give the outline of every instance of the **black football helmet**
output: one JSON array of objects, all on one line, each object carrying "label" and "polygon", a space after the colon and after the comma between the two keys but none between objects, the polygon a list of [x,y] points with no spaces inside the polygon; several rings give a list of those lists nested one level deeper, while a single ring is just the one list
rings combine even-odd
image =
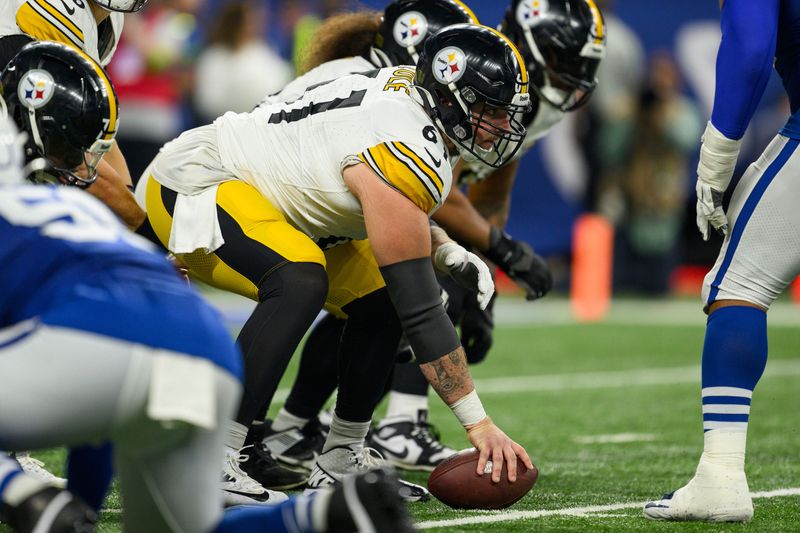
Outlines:
[{"label": "black football helmet", "polygon": [[37,41],[25,45],[0,74],[0,87],[7,106],[9,115],[28,138],[25,147],[27,162],[42,157],[51,168],[37,171],[30,179],[87,187],[96,180],[96,168],[103,155],[112,147],[118,124],[118,104],[113,86],[102,67],[85,54],[60,43],[45,41]]},{"label": "black football helmet", "polygon": [[594,0],[512,0],[500,28],[521,50],[531,75],[532,90],[542,100],[565,112],[573,110],[586,103],[597,83],[596,73],[601,60],[605,54],[606,30],[602,15]]},{"label": "black football helmet", "polygon": [[385,9],[375,41],[373,52],[384,67],[399,65],[416,65],[422,46],[427,38],[446,26],[462,23],[478,24],[478,20],[472,11],[460,0],[394,0]]},{"label": "black football helmet", "polygon": [[[466,160],[479,160],[493,167],[499,167],[508,162],[520,147],[527,131],[519,119],[530,110],[530,96],[528,92],[528,76],[523,58],[515,46],[497,30],[484,26],[472,24],[459,24],[444,28],[426,41],[418,60],[414,85],[421,98],[423,106],[437,125],[457,147]],[[494,138],[491,148],[482,147],[476,142],[478,129],[490,133]]]}]

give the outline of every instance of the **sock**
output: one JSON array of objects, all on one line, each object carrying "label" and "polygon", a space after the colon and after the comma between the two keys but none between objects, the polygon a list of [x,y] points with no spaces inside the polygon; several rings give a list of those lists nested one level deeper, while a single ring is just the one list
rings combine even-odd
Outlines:
[{"label": "sock", "polygon": [[69,449],[67,465],[68,490],[79,497],[96,511],[99,512],[110,487],[114,473],[113,462],[113,447],[111,443],[105,443],[99,446],[86,445]]},{"label": "sock", "polygon": [[752,394],[766,366],[767,356],[766,312],[756,308],[743,306],[731,306],[717,309],[708,318],[702,358],[702,399],[704,430],[705,434],[703,461],[739,468],[743,468],[747,430]]},{"label": "sock", "polygon": [[352,448],[358,448],[363,447],[365,438],[370,427],[372,421],[362,422],[354,422],[343,420],[334,412],[329,434],[323,448],[323,453],[337,446],[349,446]]},{"label": "sock", "polygon": [[277,432],[284,431],[293,428],[302,428],[311,419],[296,416],[286,410],[283,406],[279,411],[272,423],[272,430]]},{"label": "sock", "polygon": [[32,476],[26,475],[13,457],[8,455],[0,451],[0,501],[11,506],[16,506],[33,494],[46,487],[46,485]]},{"label": "sock", "polygon": [[240,450],[244,445],[248,431],[247,427],[237,422],[230,420],[232,421],[228,421],[228,430],[226,434],[225,441],[226,446],[235,450]]},{"label": "sock", "polygon": [[327,515],[333,490],[321,490],[309,496],[299,495],[274,507],[264,506],[236,506],[226,510],[221,521],[215,529],[215,533],[260,533],[266,531],[273,533],[313,533],[327,530]]},{"label": "sock", "polygon": [[411,418],[415,423],[418,419],[418,411],[427,411],[428,407],[428,399],[427,395],[424,396],[412,394],[407,394],[394,391],[391,391],[389,395],[389,401],[386,414],[385,419],[400,417]]}]

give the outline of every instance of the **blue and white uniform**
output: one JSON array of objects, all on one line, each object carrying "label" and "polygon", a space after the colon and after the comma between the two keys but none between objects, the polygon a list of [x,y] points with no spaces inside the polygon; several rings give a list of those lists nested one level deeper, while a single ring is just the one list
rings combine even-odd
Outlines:
[{"label": "blue and white uniform", "polygon": [[774,300],[800,272],[800,212],[795,205],[795,200],[800,197],[800,152],[796,149],[800,141],[800,30],[800,0],[769,0],[762,2],[727,0],[723,3],[721,19],[722,39],[718,53],[716,91],[711,123],[730,140],[742,137],[762,96],[774,64],[790,100],[792,116],[758,159],[749,167],[734,190],[727,214],[731,228],[714,267],[705,278],[702,296],[705,306],[717,300],[744,300],[768,308]]},{"label": "blue and white uniform", "polygon": [[80,190],[42,186],[14,185],[0,186],[0,372],[0,448],[15,450],[111,441],[114,445],[116,466],[125,495],[124,524],[129,531],[210,531],[222,516],[222,494],[219,487],[219,466],[222,456],[224,422],[232,416],[240,395],[241,359],[218,314],[201,299],[145,241],[128,232],[102,204]]}]

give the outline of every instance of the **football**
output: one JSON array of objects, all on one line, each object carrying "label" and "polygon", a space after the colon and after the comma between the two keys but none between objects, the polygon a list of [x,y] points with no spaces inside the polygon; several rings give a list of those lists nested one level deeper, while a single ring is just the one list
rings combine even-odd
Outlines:
[{"label": "football", "polygon": [[499,484],[491,481],[491,470],[488,463],[483,476],[476,475],[479,453],[476,449],[472,448],[455,454],[437,466],[431,474],[428,481],[428,488],[433,495],[448,506],[459,509],[500,509],[508,507],[528,493],[537,481],[538,471],[535,466],[529,471],[521,461],[517,459],[517,481],[511,484],[507,478],[507,470],[504,464]]}]

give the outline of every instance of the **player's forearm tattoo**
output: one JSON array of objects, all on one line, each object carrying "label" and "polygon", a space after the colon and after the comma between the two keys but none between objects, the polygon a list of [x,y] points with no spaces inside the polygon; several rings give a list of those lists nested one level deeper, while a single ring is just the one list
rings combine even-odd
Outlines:
[{"label": "player's forearm tattoo", "polygon": [[473,390],[474,386],[468,367],[463,348],[459,347],[454,351],[431,362],[419,365],[426,378],[439,395],[448,405],[453,403]]},{"label": "player's forearm tattoo", "polygon": [[494,225],[503,228],[507,222],[509,211],[509,203],[507,198],[485,198],[476,201],[474,205],[477,211]]}]

